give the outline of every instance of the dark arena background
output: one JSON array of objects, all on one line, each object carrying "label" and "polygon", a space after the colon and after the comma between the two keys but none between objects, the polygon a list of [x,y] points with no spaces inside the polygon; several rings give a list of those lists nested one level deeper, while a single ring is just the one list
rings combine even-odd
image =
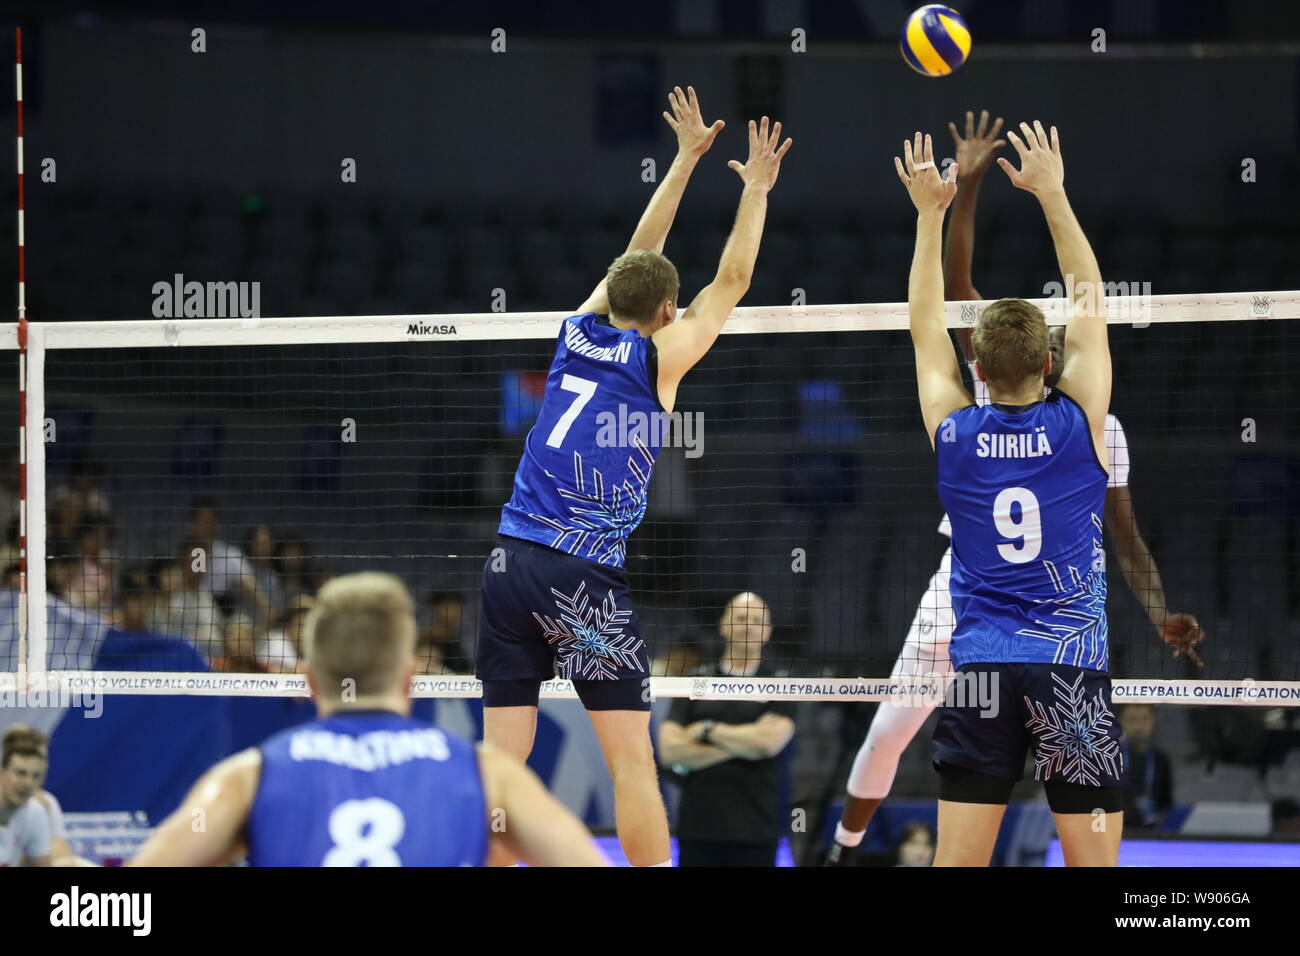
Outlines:
[{"label": "dark arena background", "polygon": [[[948,546],[919,404],[906,300],[917,218],[892,165],[914,130],[931,133],[939,166],[952,158],[968,112],[1059,127],[1067,193],[1108,283],[1114,414],[1127,445],[1126,479],[1106,526],[1110,665],[1128,769],[1121,866],[1300,865],[1300,398],[1292,384],[1300,346],[1300,5],[1258,0],[965,0],[971,54],[952,76],[920,76],[900,56],[899,37],[915,5],[901,0],[679,0],[659,3],[49,0],[0,6],[4,52],[22,31],[21,111],[20,180],[0,177],[22,244],[0,243],[0,275],[23,279],[22,306],[0,330],[0,420],[10,423],[0,488],[5,574],[0,600],[0,731],[21,723],[48,737],[45,788],[62,805],[68,862],[125,863],[213,763],[314,716],[303,673],[303,624],[322,583],[361,570],[397,574],[415,598],[419,637],[412,712],[454,736],[481,739],[484,720],[476,671],[482,571],[545,387],[557,331],[623,251],[678,148],[664,113],[674,87],[695,89],[704,121],[728,124],[697,166],[663,250],[679,272],[681,310],[712,280],[735,216],[748,119],[778,119],[795,143],[780,167],[749,288],[718,342],[682,382],[640,526],[627,541],[626,573],[655,683],[651,727],[671,826],[725,807],[763,831],[735,838],[775,844],[777,865],[818,866],[828,857],[853,764],[907,638],[931,640],[924,595]],[[1037,202],[991,165],[979,184],[971,278],[982,299],[946,305],[955,342],[998,297],[1062,301],[1061,272]],[[545,685],[530,767],[618,863],[613,787],[596,737],[567,680]],[[930,865],[937,812],[931,717],[901,750],[896,776],[855,854],[857,866]],[[766,710],[794,724],[792,736],[707,795],[699,771],[664,756],[663,726]],[[1014,791],[991,862],[1000,867],[1061,866],[1062,849],[1032,764]],[[1158,629],[1174,613],[1195,618],[1204,667],[1171,652]],[[757,674],[726,668],[747,641],[763,659]]]}]

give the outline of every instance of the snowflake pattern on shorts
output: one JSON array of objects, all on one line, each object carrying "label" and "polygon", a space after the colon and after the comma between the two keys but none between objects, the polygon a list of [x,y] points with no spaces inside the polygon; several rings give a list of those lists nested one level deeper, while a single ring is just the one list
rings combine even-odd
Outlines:
[{"label": "snowflake pattern on shorts", "polygon": [[551,588],[560,612],[558,619],[532,612],[548,642],[556,647],[558,676],[567,680],[581,679],[586,680],[617,679],[619,669],[644,670],[639,657],[645,646],[640,638],[622,632],[633,611],[618,609],[612,589],[599,604],[593,604],[586,591],[586,582],[581,582],[572,596]]},{"label": "snowflake pattern on shorts", "polygon": [[1076,784],[1094,786],[1112,785],[1122,777],[1124,760],[1119,741],[1112,734],[1114,719],[1099,689],[1093,700],[1087,699],[1083,684],[1085,674],[1079,673],[1071,683],[1054,672],[1052,678],[1055,703],[1049,704],[1024,698],[1030,718],[1025,724],[1035,739],[1035,779],[1042,781],[1057,778]]}]

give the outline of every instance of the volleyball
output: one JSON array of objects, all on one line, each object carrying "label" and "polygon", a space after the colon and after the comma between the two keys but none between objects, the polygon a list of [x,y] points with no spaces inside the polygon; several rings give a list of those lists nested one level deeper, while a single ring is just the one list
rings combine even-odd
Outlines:
[{"label": "volleyball", "polygon": [[917,72],[930,77],[947,75],[958,69],[965,61],[971,50],[971,36],[965,20],[955,9],[939,4],[929,4],[915,10],[908,19],[900,40],[900,49],[906,63]]}]

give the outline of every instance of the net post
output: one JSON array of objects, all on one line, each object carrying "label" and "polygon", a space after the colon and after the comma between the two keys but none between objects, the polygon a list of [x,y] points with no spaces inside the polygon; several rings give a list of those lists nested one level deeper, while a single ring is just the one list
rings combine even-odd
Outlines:
[{"label": "net post", "polygon": [[26,388],[26,403],[24,425],[24,459],[23,471],[26,490],[25,509],[27,571],[26,576],[27,647],[26,662],[28,675],[43,675],[46,669],[47,651],[46,532],[46,496],[44,434],[45,400],[44,392],[45,376],[44,329],[35,323],[27,327],[25,380]]},{"label": "net post", "polygon": [[27,548],[26,525],[27,492],[26,469],[26,385],[27,331],[25,297],[24,179],[23,146],[22,42],[21,27],[15,27],[15,36],[17,207],[17,243],[18,263],[17,286],[17,313],[19,357],[19,460],[20,464],[19,515],[19,580],[18,611],[18,677],[21,690],[25,692],[27,675]]}]

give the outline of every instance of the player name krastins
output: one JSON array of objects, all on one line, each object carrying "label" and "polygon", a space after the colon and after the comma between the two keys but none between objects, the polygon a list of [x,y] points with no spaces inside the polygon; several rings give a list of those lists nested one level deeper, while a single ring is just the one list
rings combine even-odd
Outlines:
[{"label": "player name krastins", "polygon": [[1051,455],[1052,451],[1046,433],[1040,430],[1032,434],[979,433],[977,437],[977,456],[984,458],[1028,458]]},{"label": "player name krastins", "polygon": [[410,323],[407,327],[407,336],[431,336],[456,335],[457,331],[455,325],[436,325],[424,323]]},{"label": "player name krastins", "polygon": [[91,893],[81,894],[78,886],[73,885],[69,893],[56,893],[51,898],[50,924],[55,927],[131,927],[135,936],[148,936],[151,931],[151,893]]}]

